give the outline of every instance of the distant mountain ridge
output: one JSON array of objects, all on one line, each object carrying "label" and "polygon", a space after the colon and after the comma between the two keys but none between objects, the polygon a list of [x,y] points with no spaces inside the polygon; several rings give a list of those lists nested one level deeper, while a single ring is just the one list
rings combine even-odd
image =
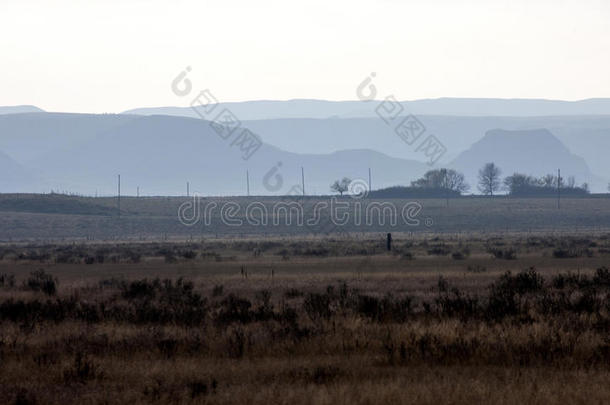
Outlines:
[{"label": "distant mountain ridge", "polygon": [[579,185],[586,182],[592,187],[601,188],[605,185],[604,181],[592,173],[584,159],[571,153],[559,139],[546,129],[512,131],[499,129],[487,131],[483,138],[475,143],[467,150],[462,153],[448,166],[463,173],[476,191],[478,170],[486,163],[493,162],[502,170],[502,178],[517,173],[539,177],[549,174],[556,174],[558,169],[561,169],[562,177],[574,176]]},{"label": "distant mountain ridge", "polygon": [[4,152],[0,151],[0,190],[4,191],[21,192],[31,192],[35,191],[39,192],[43,191],[44,184],[42,180],[32,173],[32,171],[27,169],[15,161]]},{"label": "distant mountain ridge", "polygon": [[[610,115],[610,98],[598,98],[573,101],[537,99],[455,98],[439,98],[407,101],[399,101],[406,114],[464,116],[524,117],[568,115]],[[338,101],[296,99],[292,100],[265,100],[219,103],[224,108],[229,108],[240,120],[253,120],[291,118],[323,118],[338,117],[342,118],[371,117],[376,115],[375,110],[381,101],[364,102],[360,101]],[[158,114],[196,118],[197,114],[189,107],[170,107],[137,108],[126,111],[123,114],[152,115]]]},{"label": "distant mountain ridge", "polygon": [[[496,128],[511,130],[526,130],[545,128],[549,130],[574,153],[586,159],[593,172],[599,174],[610,173],[610,162],[607,158],[607,152],[610,148],[610,116],[521,117],[470,117],[448,116],[420,116],[419,119],[426,128],[426,133],[435,135],[448,149],[437,165],[445,165],[482,138],[488,130]],[[423,161],[422,153],[417,151],[417,145],[408,145],[394,132],[394,128],[379,118],[327,119],[286,119],[243,121],[243,125],[257,133],[267,142],[287,151],[306,153],[323,153],[328,151],[357,148],[362,149],[373,149],[393,157]]]},{"label": "distant mountain ridge", "polygon": [[[185,195],[187,180],[191,185],[191,191],[207,195],[244,195],[246,191],[246,171],[249,171],[251,195],[271,195],[300,194],[301,166],[305,169],[306,193],[329,194],[332,181],[342,177],[367,178],[369,166],[374,168],[373,179],[377,188],[407,181],[409,177],[423,174],[428,167],[424,163],[391,157],[372,150],[347,150],[326,154],[299,154],[284,151],[272,145],[263,144],[249,160],[245,160],[235,141],[236,134],[225,140],[216,133],[208,121],[168,116],[84,115],[54,114],[40,114],[31,118],[36,125],[25,126],[20,115],[0,121],[0,145],[5,145],[10,152],[18,153],[32,171],[43,174],[51,189],[91,195],[116,193],[116,176],[121,173],[123,194],[135,196],[138,186],[142,195]],[[53,144],[49,149],[31,150],[31,145],[40,143],[42,138]],[[5,128],[16,128],[20,131],[10,131]],[[74,126],[70,124],[70,117],[74,120]]]},{"label": "distant mountain ridge", "polygon": [[[549,163],[550,172],[562,167],[563,173],[576,176],[579,183],[588,181],[596,192],[605,191],[607,183],[598,177],[610,172],[610,162],[606,156],[610,146],[610,116],[506,117],[419,116],[428,134],[435,134],[448,149],[444,157],[433,167],[424,164],[425,156],[413,145],[408,145],[380,118],[285,119],[241,121],[242,126],[261,136],[266,145],[250,161],[244,162],[230,141],[216,142],[220,138],[212,129],[209,122],[197,119],[159,115],[153,116],[118,114],[79,114],[42,112],[0,115],[0,149],[15,163],[34,177],[48,180],[44,189],[89,194],[112,194],[116,192],[116,175],[121,172],[125,186],[133,194],[139,185],[143,194],[184,194],[186,181],[191,181],[192,189],[207,194],[244,194],[245,170],[251,171],[251,193],[275,195],[287,192],[286,186],[300,185],[300,167],[305,166],[307,193],[328,194],[330,181],[345,176],[367,180],[369,166],[373,171],[373,188],[408,184],[426,170],[448,165],[485,138],[485,134],[493,128],[515,131],[534,131],[538,128],[547,128],[562,145],[534,143],[538,137],[526,135],[521,142],[521,148],[535,150],[530,159]],[[281,190],[269,191],[262,187],[262,177],[280,162],[285,185]],[[526,155],[518,146],[510,150],[509,145],[499,155],[497,148],[481,149],[484,160],[473,154],[471,159],[479,163],[497,155],[499,163],[509,155],[514,155],[515,159]],[[20,189],[0,187],[0,191],[39,191],[41,182],[31,180],[16,182]],[[536,174],[537,168],[528,163],[508,161],[504,170],[518,169],[526,174]],[[471,168],[457,160],[468,174],[472,187],[476,182],[476,168]],[[575,162],[584,157],[586,169],[580,164],[563,167],[562,162]]]},{"label": "distant mountain ridge", "polygon": [[8,114],[27,113],[39,112],[43,112],[45,111],[35,106],[29,105],[22,105],[20,106],[0,106],[0,115]]}]

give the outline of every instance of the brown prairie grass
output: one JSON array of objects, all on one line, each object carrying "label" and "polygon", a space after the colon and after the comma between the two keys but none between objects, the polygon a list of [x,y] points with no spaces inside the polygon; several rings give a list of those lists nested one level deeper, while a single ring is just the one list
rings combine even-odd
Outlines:
[{"label": "brown prairie grass", "polygon": [[[314,240],[275,241],[254,258],[251,245],[232,242],[209,244],[132,244],[89,246],[5,246],[0,274],[11,275],[0,287],[0,403],[37,404],[130,403],[282,404],[465,403],[582,403],[605,404],[610,400],[610,275],[604,267],[607,238],[559,238],[547,236],[538,238],[456,239],[440,238],[401,241],[395,252],[352,255],[352,242],[335,240],[323,243],[328,252],[321,256],[303,253],[321,242]],[[575,252],[590,248],[594,253],[571,258],[555,257],[552,252],[560,247]],[[460,260],[428,252],[441,244],[450,252],[467,252]],[[491,249],[513,249],[517,258],[507,260],[497,257]],[[118,261],[99,260],[87,265],[86,257],[118,255]],[[373,251],[378,241],[362,240],[359,247]],[[414,259],[403,260],[402,251],[413,252]],[[177,260],[165,262],[170,252]]]}]

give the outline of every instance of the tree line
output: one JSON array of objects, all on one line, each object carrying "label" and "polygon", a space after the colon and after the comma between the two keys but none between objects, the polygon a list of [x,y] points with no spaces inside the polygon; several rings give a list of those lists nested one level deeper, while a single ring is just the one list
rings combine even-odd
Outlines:
[{"label": "tree line", "polygon": [[[548,196],[555,195],[558,190],[565,195],[584,195],[589,193],[589,187],[587,183],[577,185],[574,176],[570,176],[566,179],[553,174],[549,174],[539,177],[516,173],[502,179],[502,170],[493,163],[487,163],[478,171],[477,188],[480,193],[487,196],[491,196],[503,190],[510,196]],[[446,198],[459,196],[470,191],[470,185],[466,182],[465,177],[462,173],[452,169],[441,168],[427,171],[422,177],[411,182],[410,186],[398,186],[386,188],[372,192],[372,196],[381,198],[400,197],[407,194],[433,198]],[[330,186],[331,191],[342,195],[349,190],[351,179],[346,177],[336,181]]]},{"label": "tree line", "polygon": [[482,194],[492,196],[495,192],[504,191],[513,196],[544,196],[553,195],[559,191],[565,194],[572,195],[583,195],[589,193],[589,186],[586,182],[578,187],[574,176],[569,176],[566,180],[558,175],[550,174],[539,177],[532,176],[520,173],[515,173],[501,180],[501,169],[493,163],[487,163],[479,170],[477,187]]}]

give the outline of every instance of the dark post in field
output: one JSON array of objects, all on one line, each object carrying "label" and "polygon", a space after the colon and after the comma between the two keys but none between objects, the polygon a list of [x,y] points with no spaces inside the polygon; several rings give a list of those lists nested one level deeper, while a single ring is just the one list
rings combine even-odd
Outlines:
[{"label": "dark post in field", "polygon": [[561,188],[561,174],[560,169],[558,169],[557,186],[557,208],[560,209]]},{"label": "dark post in field", "polygon": [[392,237],[391,233],[387,233],[387,239],[386,244],[388,252],[389,251],[391,251],[392,247]]},{"label": "dark post in field", "polygon": [[121,192],[121,177],[119,173],[118,178],[118,190],[117,203],[118,215],[120,218],[121,212],[120,206]]}]

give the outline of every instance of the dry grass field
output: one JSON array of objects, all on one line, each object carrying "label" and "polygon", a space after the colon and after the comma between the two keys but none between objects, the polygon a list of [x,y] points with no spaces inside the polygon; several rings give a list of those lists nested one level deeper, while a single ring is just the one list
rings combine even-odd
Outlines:
[{"label": "dry grass field", "polygon": [[610,397],[610,235],[520,234],[497,236],[480,234],[438,235],[395,234],[392,251],[386,251],[384,234],[371,233],[354,235],[215,239],[175,242],[4,243],[0,247],[0,403],[29,404],[145,403],[362,404],[391,403],[606,404]]},{"label": "dry grass field", "polygon": [[[74,241],[94,240],[98,241],[192,239],[221,237],[302,236],[321,234],[371,232],[394,232],[436,234],[440,233],[485,234],[521,232],[571,232],[610,232],[610,195],[593,195],[586,198],[564,198],[559,209],[555,198],[464,197],[451,199],[420,199],[358,200],[345,196],[336,200],[341,203],[349,203],[349,220],[345,225],[332,226],[329,208],[320,209],[320,222],[313,226],[295,226],[297,214],[291,211],[289,216],[273,216],[273,207],[281,203],[298,203],[302,208],[302,216],[306,221],[314,216],[314,205],[320,203],[331,205],[332,197],[214,197],[197,199],[202,218],[191,226],[186,226],[178,220],[179,206],[194,200],[184,197],[122,197],[121,202],[121,214],[119,218],[116,197],[80,197],[55,194],[0,194],[0,241],[11,242],[30,240]],[[396,223],[392,226],[390,215],[385,211],[383,221],[378,215],[371,215],[371,224],[355,225],[357,210],[364,218],[368,204],[390,204],[396,208]],[[246,207],[252,203],[262,204],[268,212],[268,225],[254,225],[245,218]],[[220,219],[220,208],[226,204],[234,204],[239,207],[234,217],[242,222],[239,226],[229,226]],[[422,208],[414,217],[415,222],[407,224],[401,219],[401,211],[407,204],[417,204]],[[203,220],[205,208],[214,204],[215,208],[209,211],[208,222]],[[277,217],[277,223],[272,222]]]}]

